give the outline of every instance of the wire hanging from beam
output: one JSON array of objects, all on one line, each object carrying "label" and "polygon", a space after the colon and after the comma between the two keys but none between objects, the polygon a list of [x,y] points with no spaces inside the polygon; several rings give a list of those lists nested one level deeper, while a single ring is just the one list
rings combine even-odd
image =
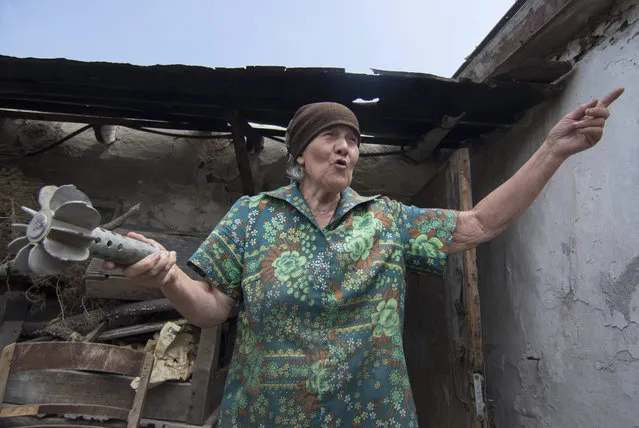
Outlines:
[{"label": "wire hanging from beam", "polygon": [[160,131],[155,130],[144,127],[131,126],[125,125],[121,125],[124,127],[142,132],[145,132],[159,135],[179,138],[202,139],[228,139],[232,136],[230,132],[218,135],[213,135],[209,136],[203,135],[194,135],[175,133]]},{"label": "wire hanging from beam", "polygon": [[43,153],[52,149],[64,143],[74,137],[92,128],[92,125],[87,125],[82,127],[50,145],[41,149],[31,152],[29,152],[23,155],[24,157],[28,157],[37,155]]}]

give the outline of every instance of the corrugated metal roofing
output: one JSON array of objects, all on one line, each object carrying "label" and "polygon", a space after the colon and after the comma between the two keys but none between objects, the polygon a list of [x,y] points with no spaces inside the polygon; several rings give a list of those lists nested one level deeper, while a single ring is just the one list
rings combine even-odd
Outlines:
[{"label": "corrugated metal roofing", "polygon": [[[286,127],[295,110],[303,104],[318,101],[336,101],[351,107],[360,120],[362,132],[375,137],[367,142],[410,146],[419,137],[440,123],[444,115],[455,116],[466,113],[462,120],[441,144],[455,147],[464,140],[478,136],[495,128],[514,124],[525,110],[545,100],[554,91],[548,86],[509,82],[481,84],[424,74],[374,70],[374,74],[353,74],[337,68],[248,67],[235,69],[177,65],[140,66],[127,64],[96,62],[82,62],[63,59],[40,59],[0,56],[0,109],[27,110],[41,113],[42,119],[57,120],[80,121],[87,123],[118,123],[161,128],[220,131],[229,131],[227,120],[231,111],[237,110],[250,122]],[[370,100],[379,99],[376,103],[353,104],[356,99]],[[282,130],[260,131],[281,136]],[[13,111],[11,115],[16,118],[21,113]],[[0,116],[10,114],[5,110]]]}]

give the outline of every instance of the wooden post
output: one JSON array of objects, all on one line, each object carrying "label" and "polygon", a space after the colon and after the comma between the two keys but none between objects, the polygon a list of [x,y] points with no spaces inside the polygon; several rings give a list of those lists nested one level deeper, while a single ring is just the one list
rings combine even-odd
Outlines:
[{"label": "wooden post", "polygon": [[[476,250],[472,249],[451,256],[445,269],[445,280],[447,292],[448,311],[455,356],[462,356],[452,368],[461,374],[460,388],[471,402],[471,411],[467,414],[472,417],[468,422],[468,427],[481,428],[489,426],[485,406],[483,372],[483,357],[478,279],[476,263]],[[467,211],[473,209],[469,150],[465,148],[456,150],[448,161],[448,166],[445,171],[446,187],[446,207]]]},{"label": "wooden post", "polygon": [[217,375],[219,360],[219,353],[221,341],[221,329],[219,325],[214,327],[202,329],[194,368],[191,383],[191,404],[187,418],[188,423],[196,425],[202,425],[218,405],[219,397],[217,393],[223,389],[217,384],[224,381],[224,378],[219,379]]},{"label": "wooden post", "polygon": [[243,192],[247,195],[255,195],[255,190],[254,183],[250,166],[247,147],[243,130],[243,124],[244,120],[238,111],[234,111],[230,116],[230,120],[234,147],[239,170],[243,186]]},{"label": "wooden post", "polygon": [[[476,261],[476,251],[472,249],[459,254],[451,255],[445,267],[443,282],[438,278],[423,276],[409,290],[411,297],[406,299],[406,325],[419,325],[425,318],[419,311],[424,300],[439,298],[428,286],[441,286],[451,359],[440,363],[447,365],[451,378],[446,379],[426,371],[431,361],[424,361],[422,357],[425,341],[420,330],[406,332],[409,339],[405,344],[407,362],[416,374],[411,381],[418,383],[430,379],[441,384],[449,390],[454,399],[431,406],[438,414],[421,414],[420,418],[435,426],[441,421],[447,422],[447,426],[460,426],[478,428],[490,426],[485,407],[483,371],[483,358],[480,307]],[[437,172],[433,178],[415,197],[416,203],[423,207],[469,210],[473,208],[469,149],[457,149]],[[416,388],[416,404],[419,410],[431,398],[428,388]]]}]

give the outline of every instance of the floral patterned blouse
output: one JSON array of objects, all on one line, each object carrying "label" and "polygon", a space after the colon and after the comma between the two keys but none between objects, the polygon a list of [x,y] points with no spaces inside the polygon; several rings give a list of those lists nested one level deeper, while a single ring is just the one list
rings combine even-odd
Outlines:
[{"label": "floral patterned blouse", "polygon": [[417,427],[417,419],[405,362],[402,339],[406,270],[440,275],[447,260],[447,248],[456,225],[457,213],[451,210],[421,209],[378,196],[362,197],[349,187],[344,191],[332,221],[323,229],[318,225],[297,186],[293,184],[273,191],[239,199],[189,260],[189,265],[210,283],[240,302],[237,340],[223,395],[219,427],[314,426],[362,426]]}]

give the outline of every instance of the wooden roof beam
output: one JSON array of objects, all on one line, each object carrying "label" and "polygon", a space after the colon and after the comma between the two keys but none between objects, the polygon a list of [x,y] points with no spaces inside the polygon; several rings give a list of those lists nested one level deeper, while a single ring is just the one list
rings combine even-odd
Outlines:
[{"label": "wooden roof beam", "polygon": [[[139,119],[132,119],[116,117],[92,115],[72,114],[49,112],[6,109],[0,108],[0,118],[19,119],[56,122],[89,124],[100,125],[112,125],[136,128],[150,128],[174,130],[220,131],[217,128],[208,126],[200,126],[181,123]],[[219,132],[228,132],[228,129]]]},{"label": "wooden roof beam", "polygon": [[496,28],[491,34],[467,60],[453,76],[459,79],[466,78],[476,82],[481,82],[518,68],[533,58],[544,60],[555,49],[566,43],[570,38],[584,27],[590,20],[599,15],[613,4],[614,0],[529,0],[524,2],[500,28]]},{"label": "wooden roof beam", "polygon": [[461,120],[466,115],[463,111],[459,116],[453,116],[445,115],[442,119],[440,124],[425,134],[419,137],[417,144],[417,150],[411,152],[405,155],[417,162],[423,162],[430,156],[435,149]]},{"label": "wooden roof beam", "polygon": [[244,119],[239,111],[234,111],[229,114],[229,121],[231,125],[232,138],[241,179],[243,187],[243,193],[250,196],[255,195],[255,187],[251,169],[246,140],[246,127],[251,127],[245,119]]}]

